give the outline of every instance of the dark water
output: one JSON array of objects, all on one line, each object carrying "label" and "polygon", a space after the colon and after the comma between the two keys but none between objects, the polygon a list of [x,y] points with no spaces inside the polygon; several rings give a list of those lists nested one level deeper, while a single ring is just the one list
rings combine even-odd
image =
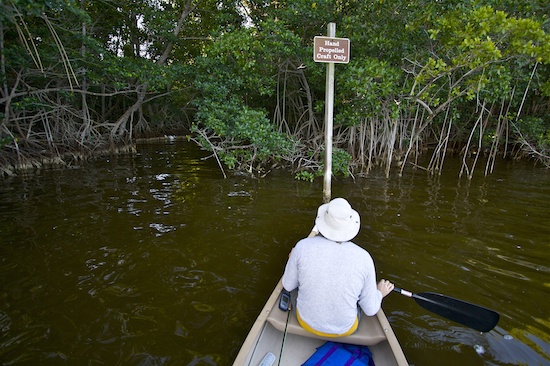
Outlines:
[{"label": "dark water", "polygon": [[[206,154],[186,143],[140,144],[137,156],[115,157],[69,169],[45,171],[23,177],[0,179],[0,363],[8,365],[230,365],[255,318],[281,274],[289,251],[297,240],[309,233],[316,210],[322,199],[322,182],[298,182],[284,172],[275,172],[260,180],[236,175],[224,180],[214,161],[199,159]],[[435,291],[496,310],[502,315],[497,329],[483,335],[425,311],[412,300],[394,293],[384,300],[384,307],[411,365],[550,365],[550,172],[525,163],[500,162],[490,177],[477,176],[471,181],[457,179],[458,165],[450,159],[442,176],[434,178],[409,170],[403,178],[385,179],[382,173],[354,180],[335,179],[332,183],[332,197],[346,197],[362,215],[362,229],[355,241],[370,251],[375,260],[378,274],[413,292]]]}]

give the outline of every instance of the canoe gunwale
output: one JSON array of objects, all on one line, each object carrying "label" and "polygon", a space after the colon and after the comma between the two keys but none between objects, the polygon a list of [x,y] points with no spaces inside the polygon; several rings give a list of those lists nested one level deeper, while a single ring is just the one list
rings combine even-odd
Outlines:
[{"label": "canoe gunwale", "polygon": [[247,358],[250,351],[251,351],[267,321],[269,315],[273,306],[278,299],[282,290],[282,277],[274,290],[271,294],[249,332],[234,362],[233,366],[242,366]]}]

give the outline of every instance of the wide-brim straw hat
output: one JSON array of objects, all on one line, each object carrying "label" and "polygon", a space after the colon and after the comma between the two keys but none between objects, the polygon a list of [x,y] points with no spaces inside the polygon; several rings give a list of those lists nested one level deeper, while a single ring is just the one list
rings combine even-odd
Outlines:
[{"label": "wide-brim straw hat", "polygon": [[358,234],[360,227],[360,216],[351,206],[348,201],[342,198],[336,198],[326,204],[321,205],[318,209],[318,213],[315,222],[318,231],[327,239],[339,242],[350,241]]}]

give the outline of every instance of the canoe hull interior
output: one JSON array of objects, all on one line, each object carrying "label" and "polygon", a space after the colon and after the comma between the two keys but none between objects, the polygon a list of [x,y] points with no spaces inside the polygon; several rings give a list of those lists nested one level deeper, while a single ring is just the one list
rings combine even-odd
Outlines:
[{"label": "canoe hull interior", "polygon": [[[382,310],[374,317],[362,316],[358,331],[351,336],[338,338],[327,338],[319,337],[309,333],[299,326],[294,313],[292,312],[287,327],[286,320],[288,314],[278,309],[278,299],[283,284],[279,282],[250,331],[235,361],[233,366],[258,366],[268,352],[273,353],[277,359],[273,365],[278,365],[280,354],[281,358],[280,365],[288,366],[301,365],[314,353],[316,349],[328,340],[345,343],[367,345],[371,351],[376,366],[404,366],[408,365],[402,350],[388,321]],[[281,349],[286,325],[287,331],[282,354]]]}]

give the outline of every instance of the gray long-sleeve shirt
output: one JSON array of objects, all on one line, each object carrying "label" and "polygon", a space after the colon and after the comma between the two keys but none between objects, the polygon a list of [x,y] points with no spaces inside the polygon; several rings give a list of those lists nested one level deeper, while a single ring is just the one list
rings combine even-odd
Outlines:
[{"label": "gray long-sleeve shirt", "polygon": [[376,314],[381,307],[382,295],[377,287],[374,263],[369,253],[352,242],[337,243],[320,236],[300,240],[293,250],[286,265],[283,277],[283,285],[286,290],[291,291],[298,287],[297,306],[300,316],[309,326],[318,331],[333,334],[342,334],[349,330],[357,317],[357,303],[365,314],[371,316]]}]

